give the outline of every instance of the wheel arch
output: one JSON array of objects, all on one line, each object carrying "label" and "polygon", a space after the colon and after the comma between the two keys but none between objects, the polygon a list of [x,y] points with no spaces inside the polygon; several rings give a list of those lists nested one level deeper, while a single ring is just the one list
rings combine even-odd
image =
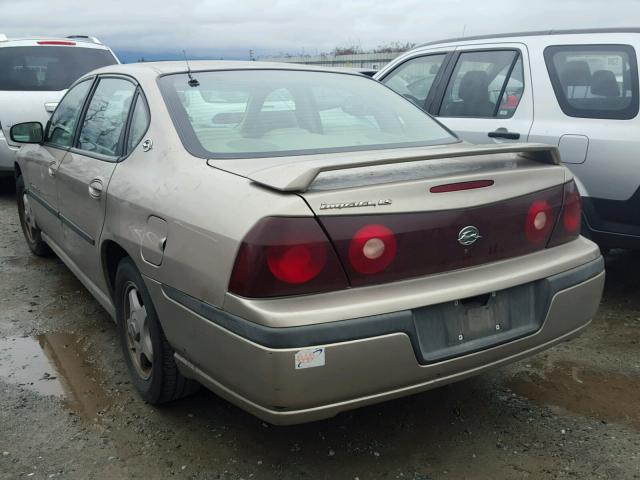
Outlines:
[{"label": "wheel arch", "polygon": [[115,281],[117,269],[120,262],[125,258],[131,258],[135,264],[134,258],[121,244],[114,240],[110,239],[107,239],[102,242],[101,249],[101,258],[104,276],[111,298],[114,298],[115,290]]}]

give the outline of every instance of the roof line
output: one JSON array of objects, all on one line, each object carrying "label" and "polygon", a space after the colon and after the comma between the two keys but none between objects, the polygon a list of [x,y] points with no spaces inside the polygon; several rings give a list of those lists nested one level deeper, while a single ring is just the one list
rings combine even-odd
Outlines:
[{"label": "roof line", "polygon": [[473,36],[457,37],[428,42],[419,45],[414,48],[419,48],[427,46],[464,41],[515,37],[556,35],[575,34],[611,33],[640,33],[640,28],[628,27],[620,27],[618,28],[602,28],[580,29],[547,30],[492,34],[479,35]]}]

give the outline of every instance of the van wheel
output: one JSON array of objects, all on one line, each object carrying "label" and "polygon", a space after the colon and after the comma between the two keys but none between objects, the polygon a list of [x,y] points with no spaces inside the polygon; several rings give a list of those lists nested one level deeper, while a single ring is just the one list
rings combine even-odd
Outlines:
[{"label": "van wheel", "polygon": [[117,267],[115,286],[116,314],[119,335],[127,366],[134,385],[141,397],[150,404],[159,404],[180,398],[195,392],[200,387],[198,383],[183,376],[179,371],[174,358],[174,351],[168,342],[159,323],[154,306],[139,272],[130,258],[124,258]]},{"label": "van wheel", "polygon": [[20,174],[16,179],[16,190],[19,218],[22,230],[27,244],[32,252],[38,256],[45,256],[50,255],[52,251],[42,238],[41,231],[37,225],[32,208],[32,201],[25,189],[23,177]]}]

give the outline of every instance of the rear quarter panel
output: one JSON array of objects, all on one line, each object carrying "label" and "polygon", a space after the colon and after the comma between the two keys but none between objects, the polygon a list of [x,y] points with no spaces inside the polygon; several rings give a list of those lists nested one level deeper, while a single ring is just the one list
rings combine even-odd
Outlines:
[{"label": "rear quarter panel", "polygon": [[[182,146],[154,81],[149,80],[142,83],[151,111],[151,125],[144,138],[153,140],[153,148],[145,153],[139,145],[131,155],[117,166],[108,188],[107,213],[101,242],[114,241],[128,252],[135,262],[142,274],[216,306],[221,306],[240,242],[248,231],[260,218],[270,215],[286,215],[309,216],[313,214],[298,195],[276,193],[255,185],[246,179],[208,166],[205,159],[193,157]],[[153,215],[167,222],[166,247],[159,266],[147,262],[141,253],[141,245],[145,237],[154,233],[148,219]]]}]

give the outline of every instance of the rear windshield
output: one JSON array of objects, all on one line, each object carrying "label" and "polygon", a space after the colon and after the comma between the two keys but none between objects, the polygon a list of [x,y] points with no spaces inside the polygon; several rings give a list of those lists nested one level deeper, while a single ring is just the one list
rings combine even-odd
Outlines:
[{"label": "rear windshield", "polygon": [[0,48],[0,90],[17,91],[57,91],[67,89],[73,82],[86,73],[97,68],[118,63],[109,50],[92,48],[53,46],[26,46],[24,47],[6,47]]},{"label": "rear windshield", "polygon": [[236,158],[259,157],[427,145],[456,142],[456,138],[438,123],[410,102],[388,88],[369,78],[353,75],[322,72],[278,70],[238,70],[234,71],[197,72],[192,75],[200,85],[190,86],[188,77],[184,74],[168,75],[160,79],[160,86],[185,147],[193,154],[205,158]]}]

